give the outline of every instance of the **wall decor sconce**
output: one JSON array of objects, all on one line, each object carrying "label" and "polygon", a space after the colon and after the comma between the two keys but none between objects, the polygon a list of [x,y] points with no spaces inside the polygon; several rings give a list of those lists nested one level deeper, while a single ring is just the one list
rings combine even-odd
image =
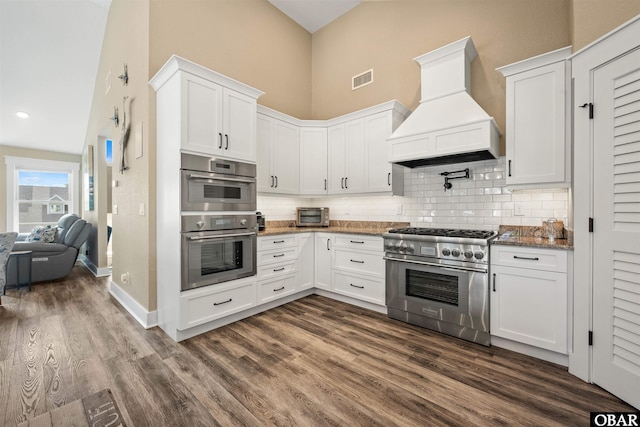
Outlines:
[{"label": "wall decor sconce", "polygon": [[[448,181],[455,179],[469,179],[469,168],[467,168],[462,170],[450,172],[444,172],[440,173],[440,175],[445,177],[444,188],[445,193],[447,190],[452,188],[452,184]],[[449,176],[451,175],[457,175],[459,176]],[[459,174],[465,174],[463,175],[458,175]]]},{"label": "wall decor sconce", "polygon": [[125,63],[124,66],[123,74],[119,75],[118,78],[122,80],[124,86],[128,85],[128,71],[127,66]]},{"label": "wall decor sconce", "polygon": [[112,117],[110,117],[110,121],[111,119],[114,123],[114,127],[118,127],[119,123],[118,108],[116,107],[114,107],[114,113]]}]

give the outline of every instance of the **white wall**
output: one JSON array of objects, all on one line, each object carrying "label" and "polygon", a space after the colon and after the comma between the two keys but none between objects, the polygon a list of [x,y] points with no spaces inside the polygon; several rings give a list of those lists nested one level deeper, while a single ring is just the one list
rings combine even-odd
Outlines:
[{"label": "white wall", "polygon": [[[258,209],[265,214],[267,220],[294,220],[296,206],[329,206],[332,220],[388,221],[410,222],[412,226],[485,229],[497,230],[499,225],[524,225],[541,226],[543,221],[553,217],[568,223],[569,196],[566,188],[535,190],[510,190],[505,183],[505,157],[494,160],[442,166],[405,169],[405,196],[331,196],[315,198],[280,197],[258,195]],[[453,188],[444,192],[444,177],[439,174],[445,171],[456,171],[469,167],[470,179],[452,179]],[[523,216],[515,216],[516,206],[521,206]]]}]

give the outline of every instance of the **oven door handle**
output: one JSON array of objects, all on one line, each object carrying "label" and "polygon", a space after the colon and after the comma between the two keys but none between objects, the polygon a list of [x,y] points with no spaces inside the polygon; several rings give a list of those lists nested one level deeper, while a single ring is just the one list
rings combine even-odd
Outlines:
[{"label": "oven door handle", "polygon": [[436,267],[442,269],[446,270],[459,271],[471,271],[483,273],[488,273],[488,270],[484,269],[465,267],[445,266],[441,264],[425,262],[426,261],[418,261],[412,260],[400,259],[384,256],[383,259],[389,261],[393,261],[401,263],[408,263],[420,265]]},{"label": "oven door handle", "polygon": [[204,181],[208,182],[219,181],[225,181],[247,183],[254,183],[256,179],[248,178],[234,178],[226,176],[209,175],[189,174],[188,179],[196,181]]},{"label": "oven door handle", "polygon": [[257,234],[254,232],[249,232],[251,233],[247,233],[225,234],[212,235],[202,236],[190,236],[189,239],[193,241],[200,240],[206,240],[222,238],[230,238],[241,237],[250,236],[254,236]]}]

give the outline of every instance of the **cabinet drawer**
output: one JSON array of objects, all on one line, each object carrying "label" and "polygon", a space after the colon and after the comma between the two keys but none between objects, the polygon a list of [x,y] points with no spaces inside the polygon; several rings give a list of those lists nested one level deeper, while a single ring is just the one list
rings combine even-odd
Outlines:
[{"label": "cabinet drawer", "polygon": [[522,247],[504,246],[496,245],[491,247],[491,256],[490,261],[492,265],[506,266],[556,272],[567,272],[567,253],[563,250],[546,249],[542,248]]},{"label": "cabinet drawer", "polygon": [[383,253],[377,252],[351,251],[346,249],[335,249],[334,268],[360,273],[382,277],[384,276],[385,268],[383,257]]},{"label": "cabinet drawer", "polygon": [[279,277],[282,277],[286,275],[295,274],[297,271],[296,267],[297,263],[292,261],[287,263],[278,263],[270,265],[258,267],[257,272],[257,279],[258,281],[271,279]]},{"label": "cabinet drawer", "polygon": [[259,303],[263,303],[280,298],[295,292],[296,290],[297,275],[293,274],[286,277],[280,278],[273,280],[260,282],[258,283],[259,289]]},{"label": "cabinet drawer", "polygon": [[255,305],[256,296],[255,281],[252,280],[241,285],[214,285],[198,289],[184,293],[180,296],[180,321],[179,329],[183,330],[220,318],[249,308]]},{"label": "cabinet drawer", "polygon": [[341,272],[334,271],[333,278],[334,291],[351,297],[381,305],[385,305],[385,288],[383,279],[369,278],[365,278],[354,275],[345,274]]},{"label": "cabinet drawer", "polygon": [[347,248],[359,250],[369,250],[383,252],[383,238],[378,236],[356,235],[348,235],[334,234],[335,247]]},{"label": "cabinet drawer", "polygon": [[292,234],[293,235],[284,235],[270,236],[268,237],[264,236],[257,238],[257,251],[272,250],[288,247],[293,247],[297,246],[296,236]]},{"label": "cabinet drawer", "polygon": [[257,252],[257,266],[261,266],[276,263],[281,263],[289,261],[295,261],[297,257],[297,247],[292,248],[284,248],[280,250],[262,251]]}]

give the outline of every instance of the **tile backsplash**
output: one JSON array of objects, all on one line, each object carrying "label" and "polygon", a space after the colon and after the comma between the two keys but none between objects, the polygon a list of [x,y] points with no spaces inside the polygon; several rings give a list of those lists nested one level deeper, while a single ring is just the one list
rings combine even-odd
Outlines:
[{"label": "tile backsplash", "polygon": [[[330,208],[331,219],[341,220],[386,221],[401,221],[410,222],[412,226],[486,229],[497,230],[499,225],[524,225],[539,226],[544,221],[553,217],[569,225],[569,189],[563,188],[524,190],[510,190],[505,182],[505,157],[499,159],[449,165],[405,169],[405,196],[373,195],[327,196],[310,198],[258,195],[258,210],[263,212],[268,220],[294,220],[296,206],[326,206]],[[444,192],[444,178],[441,173],[461,170],[470,168],[470,178],[451,180],[452,188]]]}]

